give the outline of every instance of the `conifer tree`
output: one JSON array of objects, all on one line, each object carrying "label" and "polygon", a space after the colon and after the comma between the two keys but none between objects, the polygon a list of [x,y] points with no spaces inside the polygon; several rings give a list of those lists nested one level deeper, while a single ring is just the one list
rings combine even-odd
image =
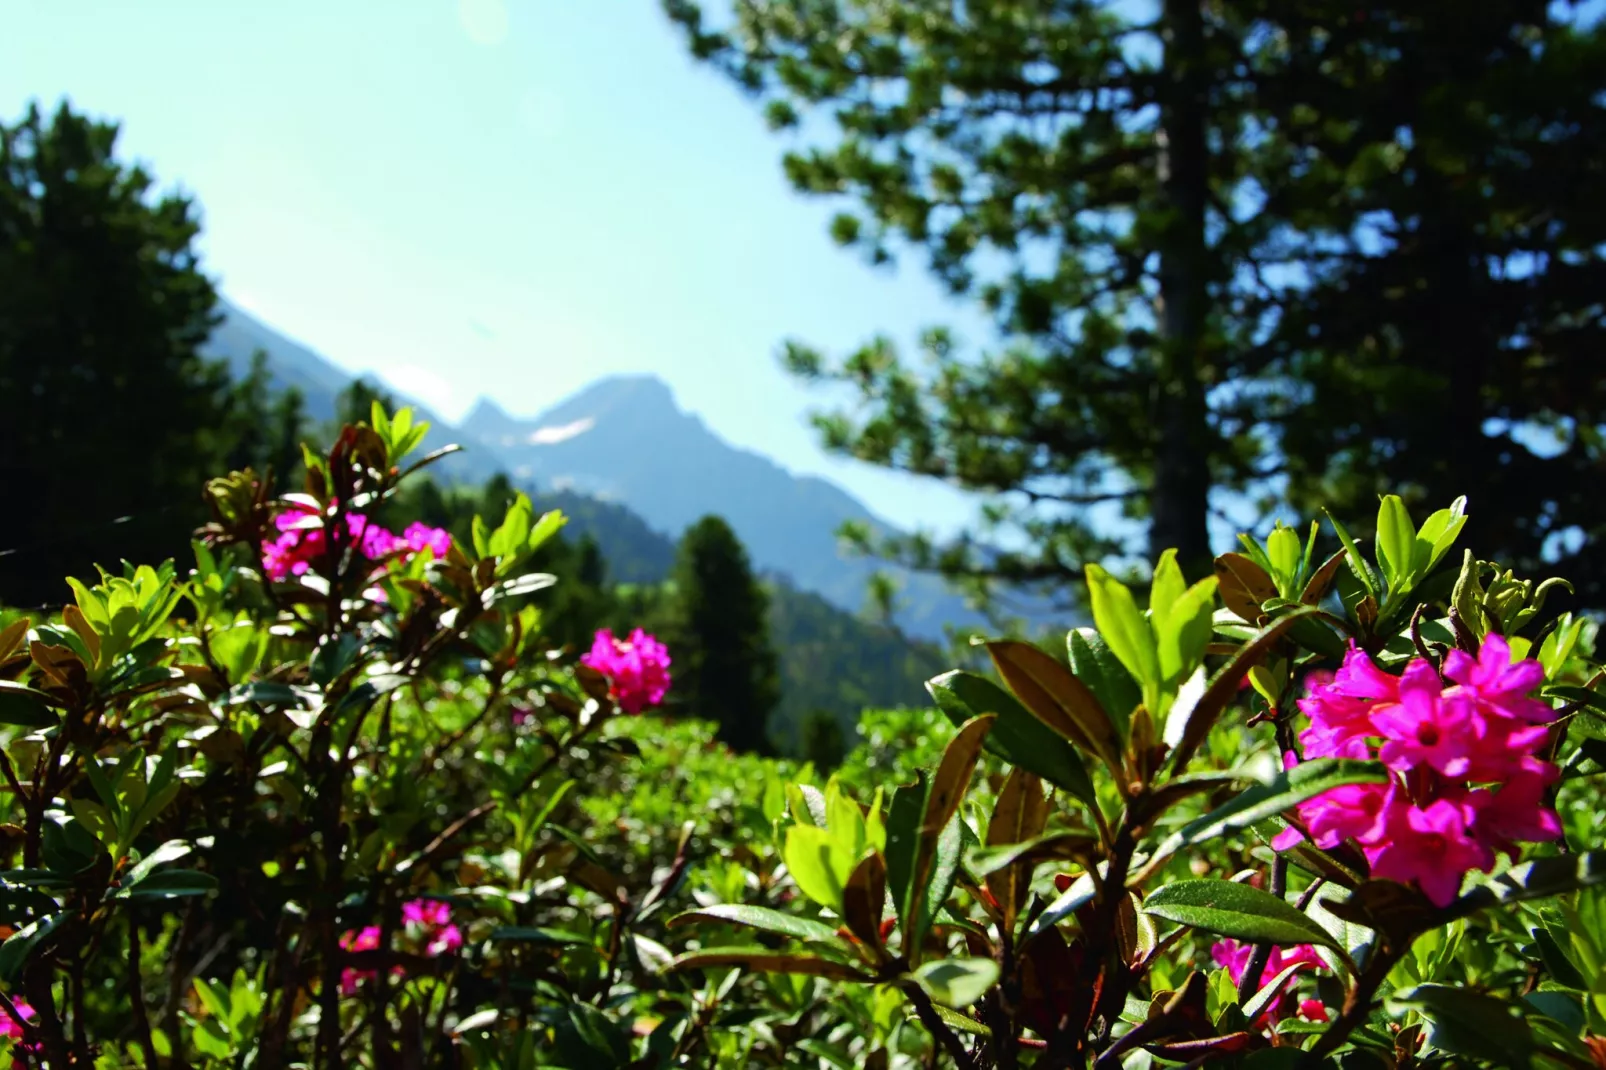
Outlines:
[{"label": "conifer tree", "polygon": [[675,570],[676,617],[670,645],[677,701],[687,712],[718,722],[718,738],[737,751],[766,753],[771,749],[767,730],[769,716],[779,699],[778,661],[769,639],[768,597],[753,572],[746,551],[728,524],[718,516],[706,516],[689,527],[681,538]]},{"label": "conifer tree", "polygon": [[[853,401],[818,420],[827,446],[874,463],[947,481],[990,497],[982,522],[948,543],[917,536],[879,541],[883,553],[985,587],[999,579],[1069,593],[1086,559],[1138,547],[1115,520],[1137,520],[1151,559],[1170,546],[1193,575],[1208,569],[1211,516],[1248,496],[1362,512],[1375,489],[1399,481],[1431,510],[1466,492],[1486,519],[1479,543],[1528,563],[1571,511],[1586,534],[1606,527],[1584,474],[1599,464],[1603,390],[1591,364],[1606,338],[1599,183],[1606,119],[1599,97],[1602,31],[1541,0],[1391,4],[1290,0],[1235,2],[1097,0],[742,0],[709,18],[694,0],[662,0],[694,51],[760,101],[773,127],[797,132],[784,171],[797,190],[844,203],[831,233],[879,263],[913,252],[949,287],[992,313],[1003,342],[978,352],[939,328],[928,332],[917,360],[882,338],[841,359],[791,341],[785,360],[800,375],[845,385]],[[1560,434],[1565,459],[1545,468],[1523,443],[1535,431]]]}]

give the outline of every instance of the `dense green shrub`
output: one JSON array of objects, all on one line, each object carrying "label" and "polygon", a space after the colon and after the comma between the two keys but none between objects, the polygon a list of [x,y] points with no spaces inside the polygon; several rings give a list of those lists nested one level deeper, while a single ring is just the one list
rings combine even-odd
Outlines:
[{"label": "dense green shrub", "polygon": [[519,499],[457,540],[422,525],[393,536],[373,518],[428,457],[407,465],[419,429],[378,409],[307,461],[305,487],[282,493],[248,470],[213,481],[192,569],[124,565],[58,613],[0,619],[0,777],[9,798],[0,836],[0,1028],[21,1066],[640,1068],[677,1066],[1008,1067],[1538,1065],[1595,1066],[1606,1047],[1606,910],[1595,777],[1606,769],[1606,732],[1591,622],[1542,612],[1557,584],[1521,581],[1470,555],[1450,568],[1462,503],[1414,527],[1396,498],[1385,500],[1371,556],[1334,525],[1344,548],[1324,560],[1286,528],[1219,559],[1216,577],[1188,586],[1170,556],[1155,567],[1147,610],[1109,573],[1088,570],[1095,627],[1072,632],[1063,659],[1016,640],[986,645],[1002,680],[956,671],[930,681],[935,708],[870,712],[836,775],[727,750],[707,722],[628,714],[661,697],[664,665],[649,636],[603,637],[583,660],[548,649],[542,613],[553,577],[528,565],[564,521]]}]

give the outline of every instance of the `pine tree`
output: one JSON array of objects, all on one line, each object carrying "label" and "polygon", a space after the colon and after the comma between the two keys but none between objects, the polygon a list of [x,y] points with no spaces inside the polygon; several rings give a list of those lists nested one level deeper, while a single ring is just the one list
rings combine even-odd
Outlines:
[{"label": "pine tree", "polygon": [[728,524],[717,516],[706,516],[689,527],[681,538],[674,576],[676,600],[675,626],[670,639],[676,702],[691,713],[718,722],[718,738],[737,751],[769,752],[768,718],[779,700],[778,660],[769,640],[768,597],[754,576],[746,551]]},{"label": "pine tree", "polygon": [[198,263],[198,218],[191,200],[177,194],[157,194],[150,174],[116,159],[117,126],[85,117],[64,104],[48,119],[33,105],[16,124],[0,124],[0,477],[10,501],[0,563],[0,600],[16,604],[58,603],[68,594],[63,575],[94,578],[93,564],[115,567],[120,557],[152,564],[187,553],[189,533],[206,518],[200,492],[204,479],[216,474],[228,450],[227,370],[198,355],[214,324],[215,290]]},{"label": "pine tree", "polygon": [[[1451,487],[1473,494],[1497,465],[1519,484],[1529,463],[1508,441],[1479,439],[1490,417],[1577,429],[1570,458],[1541,493],[1510,497],[1520,520],[1497,552],[1534,543],[1555,503],[1606,520],[1581,502],[1580,475],[1599,454],[1600,389],[1584,365],[1601,344],[1598,182],[1605,123],[1598,98],[1601,31],[1580,31],[1542,0],[1385,5],[1319,0],[1158,0],[1150,9],[1117,0],[755,0],[714,26],[692,0],[662,0],[694,51],[762,102],[773,126],[803,131],[784,168],[799,191],[848,201],[831,233],[883,263],[899,251],[923,253],[937,278],[990,311],[1005,342],[998,351],[970,354],[945,330],[929,331],[916,361],[882,338],[838,361],[791,341],[785,360],[798,375],[844,384],[857,400],[818,420],[827,446],[874,463],[950,482],[992,498],[982,524],[947,544],[917,536],[880,542],[884,553],[986,587],[998,579],[1066,592],[1088,558],[1135,548],[1116,520],[1139,521],[1152,556],[1173,545],[1190,573],[1208,569],[1211,515],[1248,494],[1348,506],[1389,480],[1416,481],[1437,508]],[[1443,407],[1473,451],[1447,445],[1441,420],[1412,417],[1424,403]],[[1442,384],[1455,401],[1424,397]]]}]

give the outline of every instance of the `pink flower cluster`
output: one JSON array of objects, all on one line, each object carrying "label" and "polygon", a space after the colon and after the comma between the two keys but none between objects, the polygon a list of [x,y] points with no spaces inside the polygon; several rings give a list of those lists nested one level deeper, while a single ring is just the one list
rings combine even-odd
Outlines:
[{"label": "pink flower cluster", "polygon": [[[1314,969],[1325,969],[1326,965],[1312,945],[1301,944],[1287,950],[1273,946],[1261,977],[1261,985],[1268,983],[1288,967],[1298,964]],[[1240,983],[1254,953],[1254,944],[1240,944],[1237,940],[1225,939],[1211,946],[1212,957],[1217,965],[1225,968],[1234,984]],[[1264,1026],[1274,1026],[1294,1009],[1291,991],[1295,978],[1291,976],[1284,984],[1283,993],[1271,1003],[1257,1024]],[[1328,1020],[1326,1006],[1317,998],[1298,1001],[1296,1014],[1306,1020],[1320,1022]]]},{"label": "pink flower cluster", "polygon": [[[273,539],[262,541],[261,552],[264,570],[271,581],[280,582],[293,575],[304,575],[327,550],[326,530],[319,515],[312,509],[298,505],[274,518],[279,535]],[[451,546],[450,533],[418,522],[409,525],[399,537],[361,514],[349,513],[345,517],[346,527],[352,541],[367,560],[377,561],[398,553],[408,556],[429,549],[437,560],[444,558]]]},{"label": "pink flower cluster", "polygon": [[671,683],[669,668],[671,661],[666,645],[637,627],[626,640],[616,639],[610,629],[599,630],[595,635],[592,649],[580,661],[609,679],[613,698],[626,713],[635,714],[662,701]]},{"label": "pink flower cluster", "polygon": [[[451,921],[449,904],[430,900],[415,900],[402,905],[402,921],[411,943],[422,946],[426,955],[434,957],[454,952],[463,945],[462,932]],[[375,951],[380,947],[381,929],[377,926],[368,926],[362,929],[347,932],[339,940],[340,947],[349,952]],[[356,992],[360,983],[376,976],[378,971],[348,967],[342,970],[340,987],[343,995],[350,996]],[[392,976],[400,976],[405,972],[398,966],[392,969]]]},{"label": "pink flower cluster", "polygon": [[[0,1008],[0,1037],[16,1040],[22,1039],[24,1035],[24,1030],[21,1022],[13,1018],[9,1012]],[[36,1016],[36,1012],[29,1003],[22,999],[14,999],[12,1002],[19,1016],[25,1020],[30,1020]]]},{"label": "pink flower cluster", "polygon": [[[1476,659],[1457,649],[1448,653],[1442,669],[1448,688],[1430,662],[1414,658],[1398,678],[1378,669],[1364,653],[1352,647],[1336,674],[1313,676],[1299,705],[1311,723],[1299,736],[1306,757],[1377,758],[1394,774],[1388,783],[1338,787],[1299,806],[1299,816],[1318,846],[1326,848],[1352,838],[1362,847],[1373,877],[1417,884],[1430,900],[1443,907],[1455,898],[1467,871],[1492,871],[1497,851],[1515,856],[1519,842],[1550,840],[1562,835],[1558,815],[1545,804],[1545,790],[1560,776],[1558,767],[1534,755],[1548,738],[1554,713],[1545,703],[1528,697],[1544,678],[1541,666],[1532,659],[1514,663],[1504,638],[1487,636]],[[1304,838],[1292,828],[1273,843],[1283,850]]]}]

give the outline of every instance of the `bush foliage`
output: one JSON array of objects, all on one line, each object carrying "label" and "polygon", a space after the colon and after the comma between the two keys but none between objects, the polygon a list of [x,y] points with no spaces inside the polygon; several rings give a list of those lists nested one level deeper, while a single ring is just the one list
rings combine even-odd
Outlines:
[{"label": "bush foliage", "polygon": [[1457,548],[1462,501],[1415,526],[1397,499],[1385,498],[1370,548],[1333,523],[1339,546],[1329,557],[1285,527],[1218,559],[1216,575],[1189,585],[1169,554],[1155,566],[1145,609],[1129,585],[1095,566],[1087,571],[1095,626],[1071,632],[1062,656],[1016,640],[987,643],[997,677],[955,670],[930,681],[933,708],[871,713],[837,774],[726,750],[706,722],[624,714],[659,670],[655,645],[579,660],[546,642],[543,611],[560,579],[528,564],[564,521],[520,498],[458,539],[422,527],[393,537],[372,519],[432,457],[409,458],[419,427],[378,407],[305,462],[305,486],[280,489],[248,469],[212,481],[192,568],[123,564],[53,614],[10,615],[0,629],[0,773],[8,793],[0,890],[0,1027],[19,1066],[641,1068],[680,1066],[993,1067],[1594,1066],[1606,1052],[1606,867],[1592,787],[1606,760],[1592,622],[1544,610],[1561,581],[1524,580]]}]

